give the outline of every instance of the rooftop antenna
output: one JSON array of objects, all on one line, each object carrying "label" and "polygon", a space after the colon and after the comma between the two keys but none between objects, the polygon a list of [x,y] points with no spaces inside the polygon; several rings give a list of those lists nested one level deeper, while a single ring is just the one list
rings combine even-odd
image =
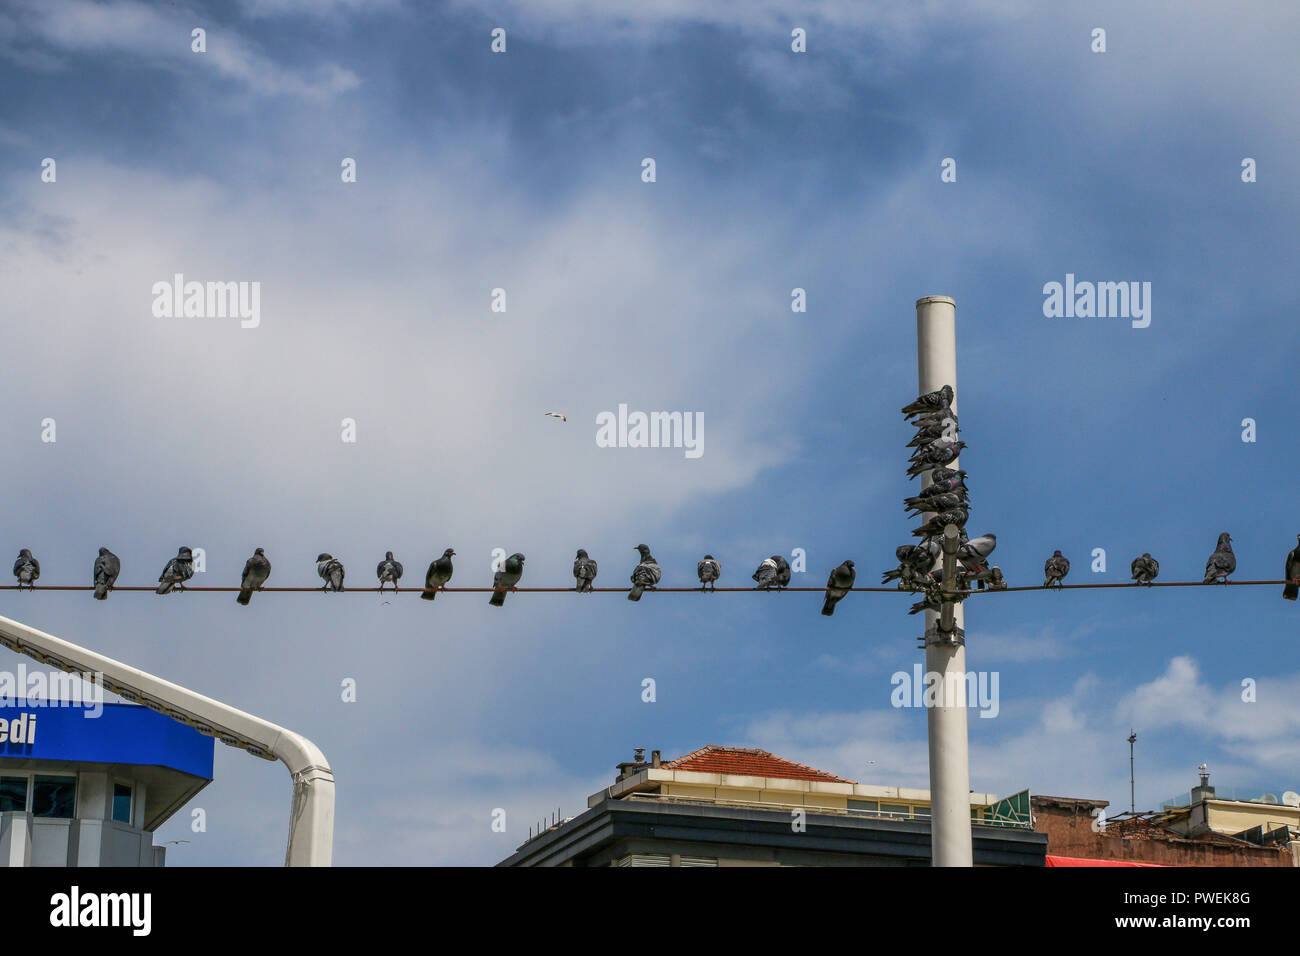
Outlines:
[{"label": "rooftop antenna", "polygon": [[1135,798],[1134,775],[1134,745],[1138,735],[1131,729],[1131,732],[1128,741],[1130,745],[1130,791],[1131,803],[1130,812],[1135,814]]}]

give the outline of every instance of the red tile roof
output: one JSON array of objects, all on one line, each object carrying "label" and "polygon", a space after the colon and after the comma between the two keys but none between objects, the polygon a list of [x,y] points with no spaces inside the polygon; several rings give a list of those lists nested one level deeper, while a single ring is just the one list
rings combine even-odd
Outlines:
[{"label": "red tile roof", "polygon": [[846,783],[855,783],[850,780],[776,756],[764,750],[709,745],[694,752],[662,764],[663,769],[750,776]]}]

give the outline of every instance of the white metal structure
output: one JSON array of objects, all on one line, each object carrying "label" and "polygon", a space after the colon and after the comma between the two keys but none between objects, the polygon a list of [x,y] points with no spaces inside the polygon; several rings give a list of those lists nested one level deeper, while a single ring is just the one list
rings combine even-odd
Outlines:
[{"label": "white metal structure", "polygon": [[[941,692],[937,705],[927,709],[931,806],[932,862],[934,866],[969,867],[973,865],[970,798],[964,630],[964,614],[961,602],[952,606],[950,621],[938,612],[925,610],[926,673],[939,675]],[[919,394],[927,394],[948,385],[957,391],[955,327],[955,300],[945,296],[927,296],[916,301]],[[945,589],[951,586],[952,556],[945,554]],[[957,415],[958,405],[955,395],[951,409]],[[947,466],[954,469],[961,467],[956,459]],[[923,487],[930,484],[928,471],[923,478]],[[941,623],[953,630],[946,634],[940,628]]]},{"label": "white metal structure", "polygon": [[311,741],[291,731],[107,657],[0,616],[0,644],[58,669],[93,676],[104,688],[130,702],[139,703],[263,759],[283,761],[291,772],[294,788],[285,866],[331,866],[334,816],[334,775],[324,755]]}]

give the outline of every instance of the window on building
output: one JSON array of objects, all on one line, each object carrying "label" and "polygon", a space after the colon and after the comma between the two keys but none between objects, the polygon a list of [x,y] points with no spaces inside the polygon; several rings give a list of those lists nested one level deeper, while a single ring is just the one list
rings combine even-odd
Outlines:
[{"label": "window on building", "polygon": [[25,811],[27,807],[28,778],[24,777],[0,777],[0,812],[17,811]]},{"label": "window on building", "polygon": [[930,819],[931,815],[930,807],[926,806],[916,805],[912,807],[914,818],[926,820]]},{"label": "window on building", "polygon": [[32,791],[32,812],[34,816],[71,819],[74,815],[76,782],[76,777],[36,775]]},{"label": "window on building", "polygon": [[132,788],[129,784],[115,783],[113,795],[112,818],[115,821],[130,824],[132,820]]},{"label": "window on building", "polygon": [[851,811],[862,811],[874,814],[879,810],[879,805],[878,801],[872,801],[849,798],[847,801],[847,808]]},{"label": "window on building", "polygon": [[908,818],[910,814],[909,807],[905,805],[886,804],[882,803],[880,806],[882,816],[890,818],[904,819]]}]

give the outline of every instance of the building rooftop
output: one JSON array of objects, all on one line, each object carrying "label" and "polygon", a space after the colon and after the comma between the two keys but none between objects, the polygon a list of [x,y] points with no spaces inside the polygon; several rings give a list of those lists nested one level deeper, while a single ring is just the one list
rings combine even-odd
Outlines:
[{"label": "building rooftop", "polygon": [[765,750],[709,745],[691,753],[662,764],[662,769],[768,778],[819,781],[852,784],[856,782],[771,754]]}]

